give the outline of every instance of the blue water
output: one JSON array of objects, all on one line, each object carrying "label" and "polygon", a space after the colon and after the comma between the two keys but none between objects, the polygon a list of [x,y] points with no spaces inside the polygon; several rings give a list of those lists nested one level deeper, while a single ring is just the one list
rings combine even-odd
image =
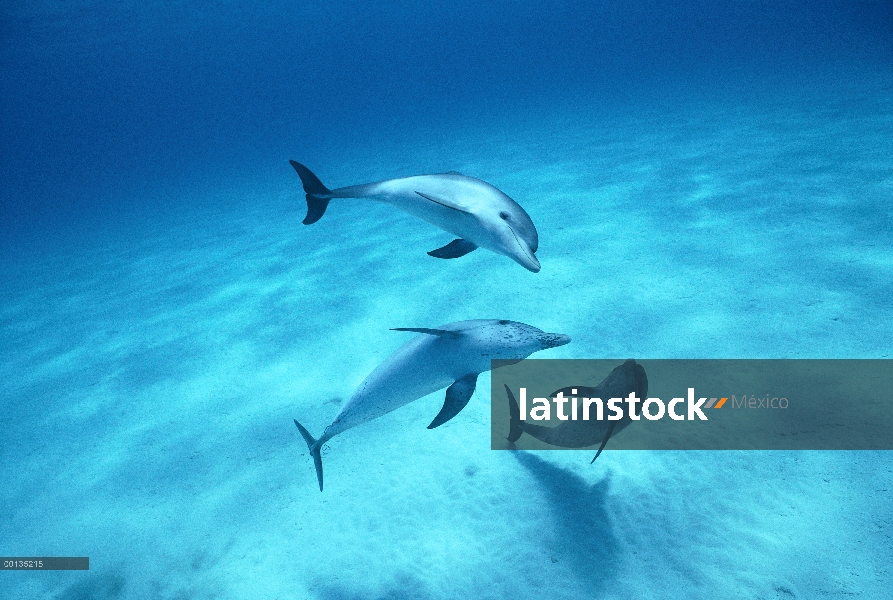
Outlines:
[{"label": "blue water", "polygon": [[[591,452],[510,453],[489,451],[489,375],[461,414],[433,432],[425,428],[443,403],[439,392],[339,436],[323,451],[327,489],[320,495],[310,459],[291,419],[321,433],[360,381],[406,339],[391,327],[429,327],[464,319],[505,318],[568,334],[574,342],[536,355],[545,358],[890,358],[893,329],[893,2],[574,2],[406,3],[96,3],[69,0],[0,6],[0,283],[0,555],[90,556],[90,572],[0,572],[1,598],[306,598],[310,599],[411,598],[889,598],[893,587],[893,457],[884,452],[609,452],[590,465]],[[536,275],[487,250],[446,262],[424,254],[450,241],[450,235],[384,205],[359,200],[334,202],[319,223],[304,227],[304,197],[288,159],[303,161],[330,187],[451,169],[486,180],[519,201],[539,228],[541,272]]]}]

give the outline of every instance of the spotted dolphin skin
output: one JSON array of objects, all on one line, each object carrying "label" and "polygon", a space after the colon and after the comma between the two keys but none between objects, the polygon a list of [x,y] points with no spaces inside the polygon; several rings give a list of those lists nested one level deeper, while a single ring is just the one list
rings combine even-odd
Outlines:
[{"label": "spotted dolphin skin", "polygon": [[489,370],[493,359],[520,361],[535,352],[564,345],[570,342],[570,338],[564,334],[546,333],[530,325],[506,320],[471,320],[452,323],[435,328],[400,328],[394,330],[420,333],[399,348],[366,377],[320,437],[316,440],[296,419],[294,422],[308,446],[315,465],[320,491],[323,487],[323,473],[320,452],[323,445],[335,435],[384,415],[415,400],[448,386],[443,407],[428,427],[432,429],[446,423],[464,408],[474,392],[478,375]]},{"label": "spotted dolphin skin", "polygon": [[414,176],[346,187],[330,190],[305,166],[294,161],[289,161],[302,180],[308,208],[303,224],[308,225],[316,222],[322,217],[331,198],[365,198],[385,203],[424,220],[458,237],[449,244],[427,253],[434,257],[447,259],[461,257],[480,247],[507,256],[535,274],[542,267],[535,255],[538,247],[538,236],[535,226],[524,209],[504,193],[486,182],[454,172]]},{"label": "spotted dolphin skin", "polygon": [[[618,433],[633,421],[627,413],[619,421],[575,420],[562,421],[557,427],[550,427],[534,424],[520,418],[520,409],[514,396],[508,386],[505,386],[509,402],[510,414],[510,432],[507,439],[513,443],[524,433],[551,445],[566,448],[584,448],[602,442],[592,462],[598,457],[605,447],[610,437]],[[642,399],[647,398],[648,382],[644,368],[632,359],[628,359],[622,364],[618,366],[596,387],[570,386],[555,391],[548,397],[553,398],[562,392],[566,398],[602,398],[606,400],[610,398],[625,398],[631,393]]]}]

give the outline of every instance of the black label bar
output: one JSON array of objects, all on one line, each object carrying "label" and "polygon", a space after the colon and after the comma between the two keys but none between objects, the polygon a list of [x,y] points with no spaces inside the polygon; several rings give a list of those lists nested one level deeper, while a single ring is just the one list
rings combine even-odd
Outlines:
[{"label": "black label bar", "polygon": [[89,570],[89,557],[0,557],[0,570]]}]

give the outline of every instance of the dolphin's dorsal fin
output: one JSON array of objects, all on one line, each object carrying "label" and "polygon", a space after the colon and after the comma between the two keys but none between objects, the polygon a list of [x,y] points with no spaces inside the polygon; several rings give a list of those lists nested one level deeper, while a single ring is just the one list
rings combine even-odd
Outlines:
[{"label": "dolphin's dorsal fin", "polygon": [[465,207],[458,204],[452,201],[441,198],[438,198],[431,195],[416,191],[416,194],[432,202],[451,209],[464,213],[469,213],[469,210]]},{"label": "dolphin's dorsal fin", "polygon": [[432,335],[445,338],[445,339],[456,340],[461,339],[462,334],[454,331],[426,328],[390,328],[394,331],[408,331]]},{"label": "dolphin's dorsal fin", "polygon": [[463,256],[478,248],[475,244],[466,240],[459,238],[440,248],[428,252],[427,254],[433,257],[445,259],[451,259]]},{"label": "dolphin's dorsal fin", "polygon": [[428,429],[433,429],[447,422],[459,413],[468,403],[476,387],[477,373],[471,373],[457,380],[447,389],[444,404],[441,410],[434,420],[429,424]]}]

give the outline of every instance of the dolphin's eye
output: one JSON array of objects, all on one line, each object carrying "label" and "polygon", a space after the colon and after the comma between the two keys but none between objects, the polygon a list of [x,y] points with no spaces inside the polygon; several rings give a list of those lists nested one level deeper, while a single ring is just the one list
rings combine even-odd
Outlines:
[{"label": "dolphin's eye", "polygon": [[503,220],[508,220],[510,219],[510,215],[508,213],[504,212],[500,212],[499,215]]}]

